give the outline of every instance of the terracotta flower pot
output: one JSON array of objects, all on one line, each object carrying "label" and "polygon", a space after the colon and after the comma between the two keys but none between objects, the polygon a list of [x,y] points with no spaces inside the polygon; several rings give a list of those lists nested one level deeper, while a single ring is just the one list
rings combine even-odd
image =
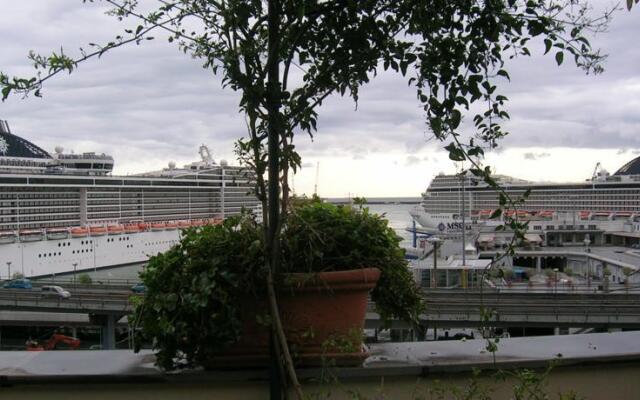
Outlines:
[{"label": "terracotta flower pot", "polygon": [[[354,270],[308,274],[295,273],[285,276],[285,285],[277,293],[280,315],[293,358],[298,366],[318,366],[327,363],[338,365],[360,365],[367,355],[362,349],[362,332],[367,306],[369,291],[375,287],[381,272],[374,267]],[[211,357],[206,366],[213,369],[247,367],[265,367],[269,361],[269,327],[259,321],[268,318],[268,308],[266,302],[247,302],[243,306],[243,334],[239,342],[230,348]]]}]

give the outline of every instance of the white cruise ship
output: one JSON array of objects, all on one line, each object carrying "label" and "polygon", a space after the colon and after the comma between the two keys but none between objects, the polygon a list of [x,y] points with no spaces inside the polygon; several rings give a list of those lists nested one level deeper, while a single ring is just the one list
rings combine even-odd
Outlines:
[{"label": "white cruise ship", "polygon": [[[543,221],[558,221],[562,224],[568,221],[572,224],[596,224],[603,227],[610,226],[621,226],[621,222],[627,223],[635,231],[640,231],[640,157],[632,160],[611,175],[597,165],[592,178],[580,183],[563,183],[531,182],[506,176],[494,176],[509,195],[515,198],[523,195],[526,190],[531,190],[529,198],[516,210],[507,211],[512,217],[515,212],[520,220]],[[436,233],[452,233],[461,231],[463,208],[468,228],[481,227],[486,224],[496,224],[488,219],[499,204],[498,194],[482,180],[469,174],[463,178],[459,175],[446,175],[441,173],[434,178],[427,189],[422,195],[422,203],[410,211],[414,220],[428,231]]]},{"label": "white cruise ship", "polygon": [[6,121],[0,120],[0,278],[5,279],[19,273],[29,277],[100,268],[144,262],[152,255],[165,251],[179,241],[181,230],[188,227],[217,223],[227,216],[239,213],[243,207],[253,210],[259,202],[252,194],[250,174],[241,167],[228,165],[225,161],[215,163],[205,145],[200,147],[201,160],[179,168],[173,163],[159,171],[127,176],[111,176],[114,160],[110,155],[91,153],[65,154],[59,146],[52,155],[23,138],[12,134]]}]

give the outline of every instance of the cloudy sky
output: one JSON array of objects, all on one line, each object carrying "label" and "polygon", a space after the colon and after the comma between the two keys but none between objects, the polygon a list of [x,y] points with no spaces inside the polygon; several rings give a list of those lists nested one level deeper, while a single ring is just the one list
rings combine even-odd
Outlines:
[{"label": "cloudy sky", "polygon": [[[75,74],[55,78],[45,87],[44,98],[21,99],[15,96],[0,105],[0,119],[7,119],[14,132],[49,150],[60,144],[67,150],[106,152],[116,158],[116,173],[124,174],[162,168],[171,160],[181,164],[196,160],[198,145],[208,144],[216,159],[233,160],[233,142],[245,133],[243,118],[237,111],[238,95],[222,87],[218,79],[164,40],[153,40],[142,45],[120,49],[81,66]],[[640,154],[640,39],[640,7],[631,12],[623,11],[617,13],[608,33],[597,36],[592,42],[609,55],[603,75],[587,76],[568,62],[557,68],[552,57],[542,57],[543,45],[532,45],[533,57],[519,59],[507,65],[512,81],[503,88],[510,99],[511,122],[506,126],[512,133],[485,161],[499,172],[533,180],[570,181],[587,179],[598,160],[611,172]],[[321,196],[419,196],[435,173],[456,171],[456,167],[425,130],[424,117],[414,93],[402,79],[390,74],[383,74],[362,90],[357,112],[350,100],[333,97],[320,110],[319,132],[313,140],[298,134],[297,145],[303,158],[304,168],[294,179],[295,191],[311,193],[316,179],[316,167],[319,163],[318,191]],[[29,50],[46,53],[63,47],[69,55],[91,42],[104,43],[134,21],[125,24],[105,15],[102,4],[82,4],[82,0],[0,0],[0,71],[11,74],[29,74],[32,70],[26,57]],[[611,2],[596,2],[593,7],[600,9]]]}]

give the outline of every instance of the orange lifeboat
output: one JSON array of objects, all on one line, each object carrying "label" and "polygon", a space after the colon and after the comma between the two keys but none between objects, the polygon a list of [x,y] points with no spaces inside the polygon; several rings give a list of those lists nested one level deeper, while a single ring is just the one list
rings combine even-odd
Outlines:
[{"label": "orange lifeboat", "polygon": [[482,218],[488,218],[492,215],[493,211],[493,210],[488,209],[490,210],[480,210],[478,215]]},{"label": "orange lifeboat", "polygon": [[149,228],[149,224],[148,224],[144,222],[138,222],[137,224],[139,231],[147,231]]},{"label": "orange lifeboat", "polygon": [[205,223],[201,220],[192,220],[191,222],[191,226],[200,227],[198,226],[203,226],[204,224]]},{"label": "orange lifeboat", "polygon": [[181,220],[183,221],[178,221],[178,227],[182,229],[188,228],[192,225],[191,224],[189,221]]},{"label": "orange lifeboat", "polygon": [[90,226],[89,228],[89,232],[91,235],[92,236],[101,236],[106,234],[107,233],[107,229],[103,226]]},{"label": "orange lifeboat", "polygon": [[160,231],[165,230],[166,226],[167,225],[163,222],[154,222],[156,223],[151,223],[151,230],[154,231]]},{"label": "orange lifeboat", "polygon": [[124,228],[123,225],[118,225],[120,224],[116,225],[109,225],[107,228],[108,234],[111,235],[118,235],[123,233],[124,232]]},{"label": "orange lifeboat", "polygon": [[79,238],[86,237],[89,233],[89,229],[85,227],[74,227],[70,229],[71,236],[74,238]]},{"label": "orange lifeboat", "polygon": [[178,228],[178,223],[174,222],[167,222],[166,225],[165,224],[167,230],[174,230]]},{"label": "orange lifeboat", "polygon": [[141,230],[140,229],[139,224],[126,224],[124,227],[124,232],[128,234],[137,233]]},{"label": "orange lifeboat", "polygon": [[211,219],[213,225],[218,225],[222,223],[223,222],[223,218],[217,217]]}]

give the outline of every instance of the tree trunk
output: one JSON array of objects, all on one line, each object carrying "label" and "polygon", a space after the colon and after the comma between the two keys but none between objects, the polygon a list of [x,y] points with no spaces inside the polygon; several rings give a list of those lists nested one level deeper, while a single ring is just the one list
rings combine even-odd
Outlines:
[{"label": "tree trunk", "polygon": [[270,308],[272,319],[273,331],[272,340],[279,340],[272,348],[278,348],[282,354],[273,354],[279,363],[281,355],[290,379],[299,400],[303,399],[303,393],[297,378],[282,325],[280,320],[273,280],[273,276],[277,274],[280,262],[279,249],[280,213],[279,200],[280,190],[279,171],[279,147],[282,125],[281,117],[280,56],[280,7],[279,0],[269,0],[268,5],[268,33],[267,86],[266,107],[268,115],[268,225],[266,242],[269,267],[267,282]]}]

